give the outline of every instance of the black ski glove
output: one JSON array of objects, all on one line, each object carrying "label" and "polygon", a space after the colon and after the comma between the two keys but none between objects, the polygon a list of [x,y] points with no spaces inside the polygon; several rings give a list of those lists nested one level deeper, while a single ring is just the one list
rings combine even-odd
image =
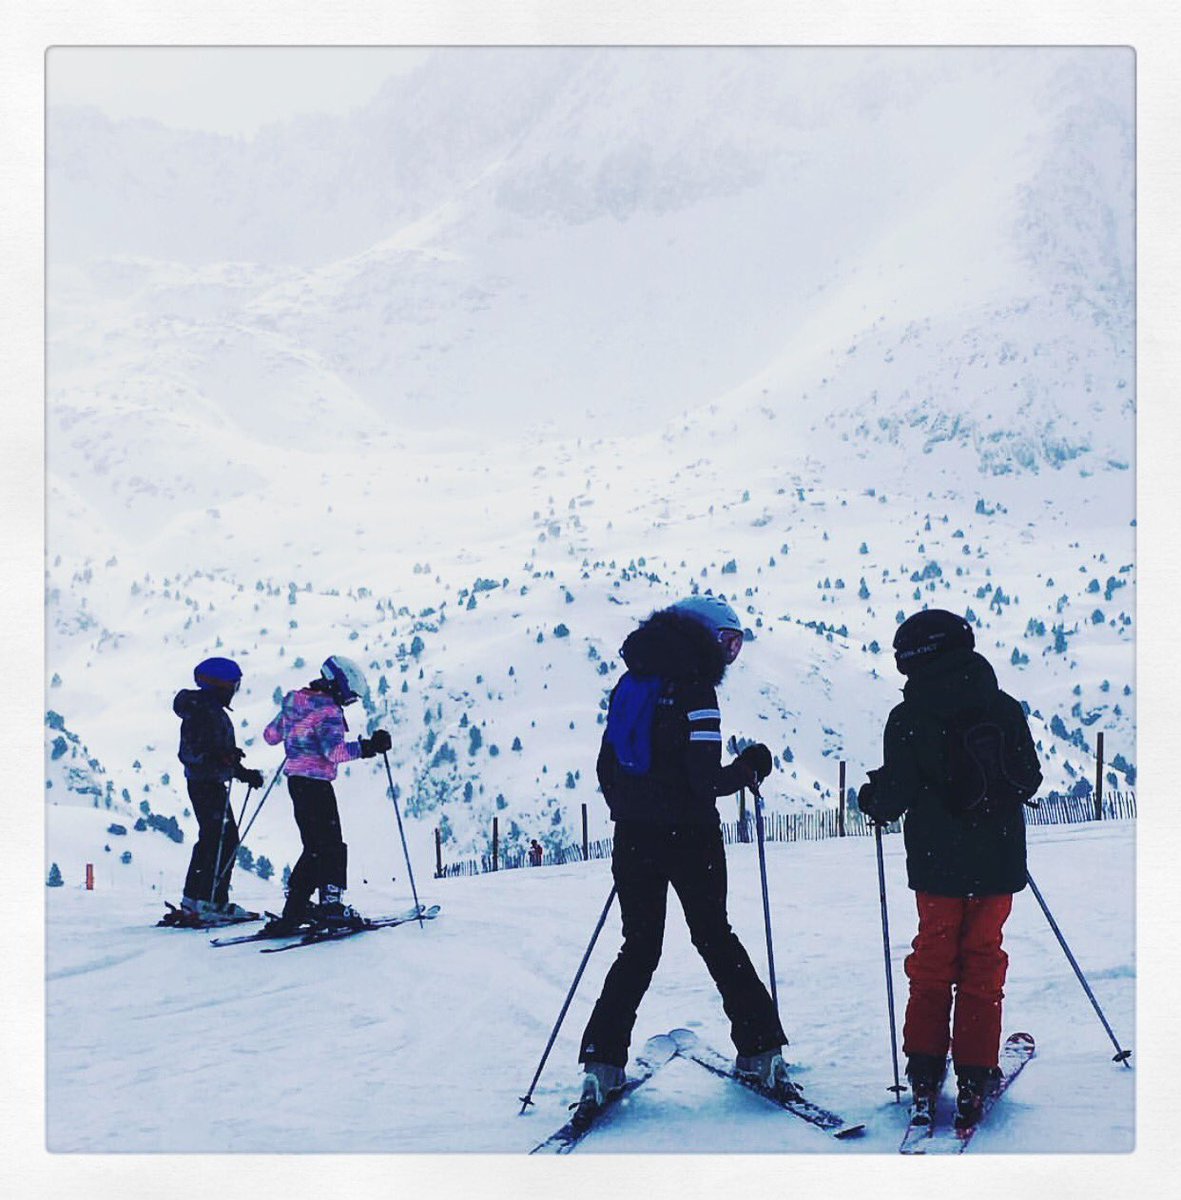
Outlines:
[{"label": "black ski glove", "polygon": [[864,813],[867,809],[867,804],[872,805],[872,798],[876,790],[876,785],[872,779],[861,786],[858,792],[858,805]]},{"label": "black ski glove", "polygon": [[265,780],[263,774],[258,770],[241,767],[239,767],[236,773],[236,777],[240,780],[248,784],[251,789],[261,789],[264,785]]},{"label": "black ski glove", "polygon": [[752,778],[754,783],[760,783],[770,775],[773,767],[773,761],[771,753],[763,743],[755,743],[742,750],[738,755],[736,761],[740,763]]},{"label": "black ski glove", "polygon": [[392,740],[389,733],[382,729],[374,730],[372,738],[360,738],[361,758],[369,758],[388,751],[392,745]]}]

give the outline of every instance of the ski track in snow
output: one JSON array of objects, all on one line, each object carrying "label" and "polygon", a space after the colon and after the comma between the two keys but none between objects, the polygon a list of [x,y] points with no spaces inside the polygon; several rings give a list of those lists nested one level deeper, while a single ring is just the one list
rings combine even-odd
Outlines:
[{"label": "ski track in snow", "polygon": [[[419,897],[443,907],[440,919],[270,957],[251,945],[213,949],[199,932],[144,928],[158,916],[151,891],[62,889],[49,894],[48,1143],[51,1151],[456,1152],[524,1153],[564,1122],[578,1086],[577,1041],[619,941],[618,909],[609,916],[526,1115],[519,1107],[610,886],[607,863],[423,883]],[[875,857],[869,838],[767,846],[780,1006],[791,1041],[787,1055],[807,1097],[867,1125],[865,1137],[843,1144],[684,1060],[673,1060],[575,1153],[894,1153],[905,1121],[905,1104],[893,1103]],[[1039,1041],[1037,1057],[978,1134],[970,1153],[1127,1151],[1133,1146],[1133,1073],[1110,1062],[1112,1048],[1030,893],[1018,897],[1007,930],[1006,1030],[1029,1029]],[[1030,834],[1030,867],[1124,1046],[1135,1048],[1132,869],[1134,824],[1111,824]],[[732,1052],[720,1003],[672,902],[663,958],[640,1012],[634,1041],[684,1024],[725,1053]],[[766,961],[755,847],[730,848],[731,920],[763,974]],[[905,885],[901,838],[886,839],[892,962],[900,1028],[907,990],[902,964],[914,930],[913,900]]]}]

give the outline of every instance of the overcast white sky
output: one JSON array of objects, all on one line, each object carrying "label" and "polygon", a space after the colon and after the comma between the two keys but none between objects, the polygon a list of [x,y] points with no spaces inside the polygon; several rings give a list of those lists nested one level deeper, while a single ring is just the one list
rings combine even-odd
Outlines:
[{"label": "overcast white sky", "polygon": [[50,104],[72,103],[94,105],[113,118],[147,117],[175,127],[249,136],[268,123],[311,112],[343,113],[368,103],[389,77],[414,68],[429,51],[410,47],[57,47],[48,50],[46,62],[47,98]]}]

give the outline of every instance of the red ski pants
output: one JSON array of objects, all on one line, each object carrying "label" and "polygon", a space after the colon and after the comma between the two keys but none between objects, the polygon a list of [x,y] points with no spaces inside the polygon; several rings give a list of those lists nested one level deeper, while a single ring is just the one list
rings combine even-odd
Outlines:
[{"label": "red ski pants", "polygon": [[[950,1045],[955,1066],[997,1066],[1001,1032],[1001,1004],[1008,959],[1002,948],[1002,928],[1012,908],[1012,895],[960,898],[918,892],[916,897],[920,927],[904,966],[911,985],[903,1033],[904,1053],[946,1057]],[[955,1000],[952,1024],[953,987]]]}]

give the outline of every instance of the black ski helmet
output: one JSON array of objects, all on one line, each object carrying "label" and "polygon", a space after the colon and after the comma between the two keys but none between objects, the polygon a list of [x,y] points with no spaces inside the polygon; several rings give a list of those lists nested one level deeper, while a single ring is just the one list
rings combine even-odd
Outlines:
[{"label": "black ski helmet", "polygon": [[914,614],[900,625],[893,640],[896,666],[901,673],[908,675],[916,663],[958,647],[973,649],[975,642],[973,629],[967,620],[946,610],[930,609]]},{"label": "black ski helmet", "polygon": [[242,679],[242,671],[238,664],[230,659],[219,657],[211,657],[200,662],[194,670],[194,679],[201,690],[235,693]]}]

